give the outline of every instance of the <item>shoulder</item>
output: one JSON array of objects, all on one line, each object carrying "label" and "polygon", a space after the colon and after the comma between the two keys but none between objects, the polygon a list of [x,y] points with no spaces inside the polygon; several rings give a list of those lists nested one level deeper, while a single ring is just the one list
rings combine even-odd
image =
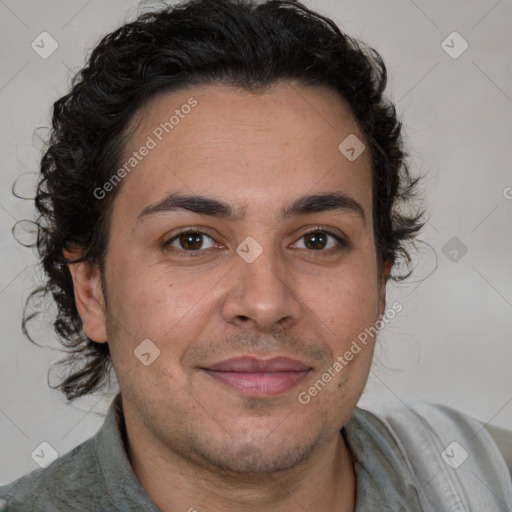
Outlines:
[{"label": "shoulder", "polygon": [[405,403],[391,407],[371,407],[366,412],[379,419],[379,424],[391,434],[404,458],[414,473],[421,487],[428,488],[428,498],[423,497],[434,506],[444,506],[448,503],[463,510],[468,508],[472,510],[479,509],[476,505],[488,506],[496,500],[496,506],[505,503],[512,508],[512,480],[504,458],[493,438],[479,421],[449,406],[427,402]]},{"label": "shoulder", "polygon": [[95,478],[98,474],[99,469],[93,448],[94,438],[90,438],[69,452],[61,456],[46,468],[39,468],[6,485],[0,487],[0,498],[7,502],[7,512],[16,512],[24,510],[51,512],[61,510],[71,510],[68,503],[73,503],[73,510],[86,510],[96,485]]},{"label": "shoulder", "polygon": [[489,433],[500,451],[507,465],[512,477],[512,430],[509,430],[494,426],[484,422],[480,422],[485,428]]},{"label": "shoulder", "polygon": [[403,429],[403,425],[409,426],[420,425],[433,436],[435,441],[440,441],[442,447],[447,443],[465,443],[469,451],[468,457],[472,454],[477,458],[499,460],[501,468],[503,460],[506,464],[511,454],[512,444],[512,431],[505,430],[482,422],[450,406],[428,402],[418,402],[384,412],[384,418],[389,424]]}]

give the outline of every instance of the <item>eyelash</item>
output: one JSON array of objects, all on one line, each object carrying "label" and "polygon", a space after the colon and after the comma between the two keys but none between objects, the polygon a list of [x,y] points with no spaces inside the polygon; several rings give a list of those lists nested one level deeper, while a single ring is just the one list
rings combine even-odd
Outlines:
[{"label": "eyelash", "polygon": [[[312,234],[322,233],[334,238],[339,245],[335,248],[314,250],[309,250],[309,252],[314,252],[331,254],[331,253],[340,251],[349,247],[349,244],[344,239],[332,232],[320,226],[318,226],[309,230],[301,235],[300,240],[306,236]],[[189,228],[176,234],[170,239],[164,243],[164,248],[166,248],[172,252],[179,252],[187,254],[186,257],[195,257],[205,250],[203,249],[194,250],[176,249],[170,245],[181,236],[189,234],[198,234],[203,235],[213,240],[215,239],[208,234],[197,229],[191,229]]]}]

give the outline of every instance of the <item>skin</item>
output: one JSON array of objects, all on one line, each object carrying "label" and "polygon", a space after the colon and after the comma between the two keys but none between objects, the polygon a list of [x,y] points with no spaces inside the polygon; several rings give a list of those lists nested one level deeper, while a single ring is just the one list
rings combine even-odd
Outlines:
[{"label": "skin", "polygon": [[[284,82],[264,92],[255,93],[220,85],[189,88],[155,97],[137,116],[126,146],[125,157],[142,146],[154,129],[192,96],[199,104],[125,177],[114,201],[103,288],[98,269],[85,263],[69,265],[74,282],[76,302],[87,336],[98,343],[108,341],[121,390],[131,464],[144,489],[161,510],[256,511],[353,511],[355,506],[355,469],[340,429],[348,421],[365,386],[373,356],[374,338],[306,405],[299,402],[297,394],[310,388],[366,327],[374,326],[384,313],[386,284],[391,262],[378,269],[373,231],[370,156],[367,150],[351,163],[337,148],[350,133],[365,141],[345,102],[334,91]],[[308,363],[311,372],[294,388],[273,396],[246,396],[205,374],[200,368],[231,357],[250,354],[263,358],[286,356]],[[209,196],[246,210],[243,219],[222,219],[183,210],[161,212],[136,219],[140,212],[172,192]],[[342,192],[361,204],[366,219],[353,210],[320,211],[280,220],[280,210],[304,195]],[[144,339],[150,339],[160,350],[160,356],[146,367],[133,353]],[[250,235],[264,250],[252,264],[241,258],[235,249]],[[206,234],[194,255],[175,236],[184,227]],[[320,226],[315,233],[333,233],[347,241],[344,248],[331,235],[312,245],[305,231]]]}]

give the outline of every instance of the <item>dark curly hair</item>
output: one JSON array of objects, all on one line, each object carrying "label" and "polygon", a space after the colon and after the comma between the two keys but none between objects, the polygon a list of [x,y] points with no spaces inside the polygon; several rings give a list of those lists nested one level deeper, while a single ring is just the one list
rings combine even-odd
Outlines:
[{"label": "dark curly hair", "polygon": [[35,199],[37,211],[37,248],[46,279],[45,284],[32,290],[25,304],[22,326],[24,334],[35,343],[27,331],[27,323],[40,312],[33,310],[29,315],[27,306],[38,297],[51,294],[57,307],[54,329],[67,356],[56,364],[67,367],[67,376],[56,386],[70,401],[102,388],[112,374],[108,343],[96,343],[86,336],[75,304],[73,282],[62,249],[80,248],[80,258],[72,261],[86,261],[100,269],[102,278],[113,200],[121,187],[117,188],[100,201],[92,192],[107,182],[119,167],[122,151],[129,136],[127,129],[136,112],[157,94],[193,85],[221,83],[251,90],[260,90],[282,81],[329,88],[339,93],[350,106],[371,152],[374,232],[379,265],[389,259],[404,272],[390,276],[397,281],[407,277],[411,259],[405,245],[412,243],[423,224],[423,212],[412,206],[419,178],[411,178],[395,107],[383,94],[387,80],[386,66],[374,49],[342,33],[333,21],[314,12],[295,0],[271,0],[263,3],[249,0],[191,0],[143,14],[104,37],[92,52],[85,67],[73,78],[71,91],[54,103],[52,126],[40,167],[41,172]]}]

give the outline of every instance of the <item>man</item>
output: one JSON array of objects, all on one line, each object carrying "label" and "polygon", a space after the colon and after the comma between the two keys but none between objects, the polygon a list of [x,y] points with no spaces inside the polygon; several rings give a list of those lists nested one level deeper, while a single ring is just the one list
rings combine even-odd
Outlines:
[{"label": "man", "polygon": [[39,251],[58,310],[55,330],[71,349],[72,372],[59,388],[72,400],[102,387],[113,367],[120,389],[98,434],[47,467],[0,488],[7,510],[240,511],[508,510],[512,505],[512,482],[503,456],[487,431],[474,420],[446,407],[426,405],[392,411],[382,418],[356,407],[369,373],[377,331],[396,309],[386,305],[386,284],[398,267],[423,220],[409,202],[418,182],[408,174],[396,110],[383,95],[387,76],[380,56],[342,33],[333,23],[296,2],[274,1],[257,5],[229,0],[197,0],[144,15],[109,35],[97,46],[70,93],[55,103],[52,139],[43,160],[36,203],[41,213]]}]

